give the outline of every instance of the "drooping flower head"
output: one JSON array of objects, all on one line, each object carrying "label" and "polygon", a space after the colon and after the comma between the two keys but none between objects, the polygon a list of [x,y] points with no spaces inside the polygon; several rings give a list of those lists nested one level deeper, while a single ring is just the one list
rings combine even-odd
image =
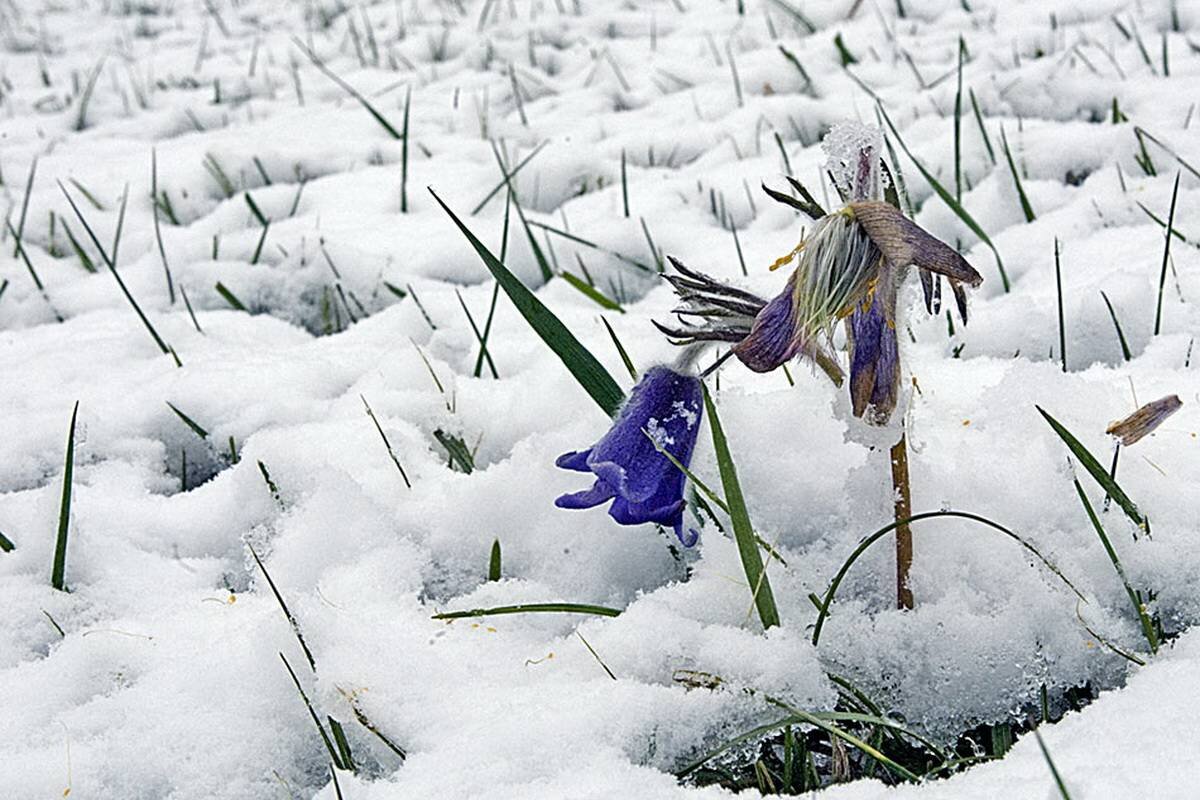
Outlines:
[{"label": "drooping flower head", "polygon": [[684,346],[714,341],[731,343],[730,353],[755,372],[772,371],[798,355],[810,359],[840,387],[844,376],[833,350],[836,323],[844,322],[850,361],[850,391],[853,413],[873,424],[886,424],[898,401],[901,369],[897,330],[897,294],[910,266],[918,267],[928,311],[937,313],[942,275],[948,280],[965,324],[966,304],[964,286],[977,287],[983,278],[955,251],[907,218],[894,204],[880,201],[882,135],[878,128],[850,123],[834,126],[823,144],[829,155],[827,166],[845,206],[827,215],[799,182],[788,179],[804,198],[803,202],[769,189],[770,196],[815,218],[810,232],[792,252],[775,263],[772,270],[796,259],[796,266],[782,292],[769,301],[727,285],[671,260],[680,275],[667,275],[683,304],[675,310],[682,324],[678,327],[657,326],[676,343]]},{"label": "drooping flower head", "polygon": [[578,509],[590,508],[612,500],[609,515],[620,524],[631,525],[652,522],[671,526],[682,544],[692,547],[698,535],[695,531],[683,529],[683,491],[685,476],[658,448],[662,448],[685,467],[689,465],[699,428],[703,409],[701,383],[697,377],[682,374],[664,366],[656,366],[646,371],[619,412],[611,428],[597,443],[587,450],[567,453],[557,458],[556,465],[564,469],[592,473],[596,478],[590,489],[558,497],[555,503],[559,508]]}]

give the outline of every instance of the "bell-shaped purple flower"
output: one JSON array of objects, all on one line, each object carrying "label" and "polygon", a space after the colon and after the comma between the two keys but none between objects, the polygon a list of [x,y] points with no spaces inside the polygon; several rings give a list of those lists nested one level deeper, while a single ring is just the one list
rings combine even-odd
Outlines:
[{"label": "bell-shaped purple flower", "polygon": [[691,547],[699,534],[683,528],[683,490],[685,475],[657,448],[662,448],[685,467],[689,465],[702,417],[702,388],[698,378],[682,374],[664,366],[657,366],[648,370],[633,389],[609,431],[591,449],[563,454],[556,461],[557,467],[594,474],[595,481],[590,489],[557,497],[556,506],[568,509],[590,508],[612,500],[609,513],[619,524],[628,525],[652,522],[671,526],[683,545]]}]

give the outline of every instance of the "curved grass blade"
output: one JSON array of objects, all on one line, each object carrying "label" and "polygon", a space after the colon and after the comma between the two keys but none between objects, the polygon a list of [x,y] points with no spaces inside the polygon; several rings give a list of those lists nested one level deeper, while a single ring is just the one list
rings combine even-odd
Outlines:
[{"label": "curved grass blade", "polygon": [[72,490],[76,422],[79,404],[77,400],[72,413],[67,443],[59,519],[51,582],[54,589],[65,591],[65,564],[69,530]]},{"label": "curved grass blade", "polygon": [[754,602],[764,629],[779,625],[780,620],[769,581],[766,575],[753,528],[732,457],[714,404],[707,388],[703,387],[705,409],[709,419],[715,452],[739,553],[748,582],[752,589]]},{"label": "curved grass blade", "polygon": [[1126,339],[1113,307],[1105,292],[1100,292],[1105,303],[1115,328],[1118,337],[1122,352],[1125,361],[1130,361],[1132,356]]},{"label": "curved grass blade", "polygon": [[1055,782],[1058,792],[1063,800],[1071,800],[1071,797],[1060,774],[1051,757],[1038,730],[1034,729],[1034,734],[1042,754],[1050,770]]},{"label": "curved grass blade", "polygon": [[481,608],[435,614],[431,618],[441,620],[498,615],[529,613],[563,613],[586,614],[609,617],[620,616],[621,610],[596,605],[571,603],[532,603],[488,608]]},{"label": "curved grass blade", "polygon": [[1124,511],[1140,530],[1149,535],[1150,529],[1149,520],[1141,513],[1137,506],[1120,487],[1109,473],[1071,432],[1039,406],[1034,406],[1088,472],[1106,492]]},{"label": "curved grass blade", "polygon": [[609,416],[614,416],[624,399],[624,394],[610,374],[557,317],[502,263],[486,247],[462,222],[431,188],[431,194],[468,240],[493,276],[521,314],[539,336],[558,356],[580,385]]},{"label": "curved grass blade", "polygon": [[870,546],[881,539],[897,527],[925,519],[940,517],[953,517],[967,519],[978,522],[1002,533],[1015,541],[1035,556],[1054,574],[1067,585],[1076,596],[1086,603],[1086,598],[1062,572],[1030,543],[1009,529],[982,516],[967,512],[944,510],[943,511],[925,512],[900,520],[894,521],[872,533],[862,540],[836,574],[821,602],[819,614],[814,626],[812,641],[817,644],[833,598],[842,581],[852,565]]}]

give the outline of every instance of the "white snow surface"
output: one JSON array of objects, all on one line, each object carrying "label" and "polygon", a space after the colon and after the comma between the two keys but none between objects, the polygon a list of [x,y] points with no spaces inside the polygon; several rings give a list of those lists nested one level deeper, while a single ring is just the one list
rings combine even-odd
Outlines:
[{"label": "white snow surface", "polygon": [[[1200,594],[1200,351],[1199,172],[1200,4],[1106,0],[838,2],[675,0],[272,2],[268,0],[15,0],[0,3],[0,200],[44,289],[39,290],[6,227],[0,260],[0,530],[16,547],[0,554],[0,797],[166,798],[336,797],[326,749],[279,654],[284,655],[322,719],[341,720],[361,773],[338,775],[345,797],[724,797],[727,790],[681,784],[671,773],[733,736],[779,717],[764,694],[812,711],[832,709],[838,694],[827,673],[845,676],[910,725],[947,744],[974,725],[1030,719],[1044,685],[1057,715],[1071,686],[1105,690],[1093,705],[1041,730],[1075,798],[1195,796],[1200,688]],[[557,510],[554,497],[586,487],[589,477],[554,468],[554,457],[598,440],[609,421],[501,294],[487,345],[499,375],[474,375],[479,346],[463,308],[483,327],[495,285],[474,250],[428,192],[430,186],[628,388],[632,383],[600,319],[606,317],[640,370],[677,356],[649,320],[671,321],[671,288],[629,262],[656,263],[652,248],[769,297],[787,277],[766,267],[797,244],[804,220],[759,191],[793,173],[832,209],[820,137],[840,119],[875,123],[878,97],[915,157],[953,194],[958,37],[965,42],[961,131],[961,202],[993,241],[1012,286],[1006,293],[993,252],[957,217],[891,137],[920,225],[960,248],[986,279],[972,296],[970,324],[925,315],[913,277],[905,291],[901,357],[916,386],[905,410],[915,511],[957,508],[1001,522],[1039,549],[1088,597],[1086,605],[1013,540],[963,518],[915,523],[914,611],[894,610],[894,561],[885,540],[851,568],[815,648],[810,592],[822,593],[859,540],[892,518],[887,456],[850,416],[847,395],[807,367],[757,376],[731,362],[712,386],[757,532],[786,558],[768,567],[783,626],[762,632],[733,540],[709,522],[695,548],[675,558],[656,526],[620,527],[603,512]],[[1119,482],[1152,521],[1153,538],[1140,537],[1116,506],[1101,517],[1128,575],[1176,642],[1151,658],[1124,589],[1076,495],[1075,473],[1098,510],[1104,497],[1034,408],[1049,411],[1108,464],[1107,423],[1172,392],[1184,406],[1154,434],[1121,454]],[[890,789],[870,780],[827,790],[828,798],[1054,797],[1057,789],[1031,735],[1005,758],[940,782]],[[505,227],[504,192],[471,214],[501,180],[492,142],[512,166],[532,156],[512,181],[526,218],[599,245],[532,228],[547,259],[623,303],[623,313],[604,309],[559,277],[546,283],[516,213]],[[550,600],[614,606],[617,618],[536,613],[439,622],[436,612]],[[69,421],[79,401],[64,593],[51,587]],[[181,367],[159,349],[65,199],[60,181],[112,256],[123,192],[129,193],[115,269]],[[409,141],[399,141],[304,55],[308,46],[400,131],[409,90]],[[452,471],[435,431],[461,437],[475,453],[475,472]],[[710,487],[721,485],[705,424],[691,467]],[[250,551],[253,546],[295,618],[316,665],[313,669]],[[1067,371],[1060,363],[1054,241],[1060,242]],[[1165,221],[1178,174],[1174,240],[1161,294]],[[1001,142],[1001,126],[1036,220],[1027,223]],[[154,229],[153,154],[164,253],[173,281],[172,301]],[[680,669],[721,676],[717,690],[684,686]],[[366,398],[412,485],[407,488],[363,405]],[[403,762],[356,719],[355,710],[408,754]],[[491,544],[502,544],[502,581],[486,581]],[[1150,660],[1136,668],[1096,638]],[[1121,325],[1131,358],[1124,359],[1105,296]],[[983,138],[966,90],[973,90],[989,140]],[[835,34],[858,62],[842,67]],[[206,430],[202,440],[167,403]]]}]

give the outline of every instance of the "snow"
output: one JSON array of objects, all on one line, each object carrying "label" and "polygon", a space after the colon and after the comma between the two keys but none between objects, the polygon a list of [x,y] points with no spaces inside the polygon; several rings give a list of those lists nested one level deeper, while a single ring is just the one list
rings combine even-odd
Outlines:
[{"label": "snow", "polygon": [[[1197,524],[1200,293],[1194,112],[1196,4],[1148,4],[1117,0],[1002,3],[906,0],[904,19],[893,4],[807,3],[812,36],[777,2],[600,2],[166,2],[27,2],[0,5],[0,200],[45,288],[39,292],[7,234],[0,245],[0,531],[17,546],[0,554],[0,737],[7,745],[3,797],[335,798],[327,753],[279,655],[283,653],[319,712],[341,721],[362,772],[338,774],[345,797],[725,797],[725,789],[682,785],[670,774],[721,742],[777,717],[764,693],[817,712],[837,701],[828,671],[847,677],[907,723],[946,743],[971,726],[1028,719],[1045,685],[1057,716],[1065,690],[1088,683],[1105,694],[1041,732],[1076,797],[1190,795],[1200,652],[1200,552]],[[786,188],[777,132],[794,175],[832,210],[820,135],[841,119],[875,124],[874,91],[914,153],[953,193],[955,70],[960,34],[969,48],[963,85],[974,90],[997,157],[992,163],[967,100],[962,119],[962,202],[999,249],[1013,289],[1005,294],[992,252],[937,196],[906,156],[898,159],[921,226],[961,249],[986,280],[972,295],[970,325],[925,315],[913,276],[903,291],[902,363],[916,386],[903,403],[915,510],[964,509],[1000,522],[1031,542],[1087,595],[1086,605],[1011,539],[960,518],[915,523],[914,611],[894,610],[893,557],[882,542],[851,568],[815,648],[810,592],[822,593],[860,538],[891,520],[887,454],[850,418],[848,396],[805,365],[760,377],[730,363],[711,381],[756,531],[788,561],[767,564],[783,627],[762,633],[733,541],[708,523],[696,548],[674,556],[655,526],[619,527],[606,513],[553,507],[578,482],[553,460],[599,439],[608,421],[502,295],[488,342],[500,379],[473,376],[479,348],[460,301],[482,327],[494,285],[475,252],[425,189],[428,185],[498,254],[504,225],[504,193],[470,214],[501,179],[490,137],[513,166],[545,144],[513,180],[526,217],[597,244],[538,233],[545,256],[621,302],[625,313],[605,311],[562,279],[546,283],[516,214],[511,215],[505,260],[627,389],[632,383],[599,317],[607,318],[639,370],[679,355],[649,324],[670,321],[671,288],[627,262],[655,263],[655,249],[768,297],[787,279],[766,267],[798,242],[801,219],[757,190]],[[1034,409],[1042,405],[1107,463],[1109,423],[1169,393],[1184,404],[1157,432],[1122,452],[1118,480],[1153,522],[1153,538],[1138,539],[1118,508],[1101,516],[1133,586],[1144,588],[1175,645],[1150,658],[1126,595],[1076,495],[1066,449]],[[826,791],[828,798],[1055,796],[1041,752],[1028,735],[1002,760],[929,785],[891,789],[866,781]],[[158,350],[66,202],[60,180],[110,252],[123,190],[130,187],[116,269],[182,367]],[[65,592],[51,588],[67,428],[80,401]],[[411,87],[406,213],[400,213],[403,145],[307,60],[306,44],[399,127]],[[436,612],[552,600],[617,607],[617,618],[532,614],[435,621]],[[177,297],[171,301],[152,221],[151,156],[174,216],[160,225]],[[1165,220],[1179,172],[1175,241],[1154,336],[1164,235],[1138,203]],[[434,431],[461,437],[476,459],[472,474],[451,470]],[[313,670],[248,547],[257,551],[313,651]],[[691,468],[709,487],[721,486],[705,421]],[[1026,222],[999,139],[1002,124],[1036,220]],[[1054,240],[1060,243],[1067,369],[1060,368]],[[1147,140],[1156,176],[1139,167],[1135,123],[1178,154]],[[407,488],[363,406],[367,400],[413,486]],[[409,754],[403,762],[355,719],[355,709]],[[1107,641],[1151,660],[1137,668],[1096,641],[1080,620]],[[687,670],[720,676],[721,689],[684,686]],[[502,543],[502,581],[486,581],[492,541]],[[1144,36],[1153,69],[1111,19]],[[1102,291],[1119,319],[1133,359],[1124,360]],[[859,62],[844,70],[831,40],[838,33]],[[80,128],[79,93],[95,68],[98,76]],[[262,231],[245,194],[272,221],[255,264]],[[170,402],[207,430],[203,441],[166,405]],[[777,49],[781,43],[806,67],[811,86]],[[233,310],[215,289],[219,281],[250,311]],[[66,225],[99,271],[83,270]],[[1104,492],[1077,471],[1097,509]],[[1129,121],[1111,124],[1114,97]],[[620,187],[625,155],[629,216]]]}]

